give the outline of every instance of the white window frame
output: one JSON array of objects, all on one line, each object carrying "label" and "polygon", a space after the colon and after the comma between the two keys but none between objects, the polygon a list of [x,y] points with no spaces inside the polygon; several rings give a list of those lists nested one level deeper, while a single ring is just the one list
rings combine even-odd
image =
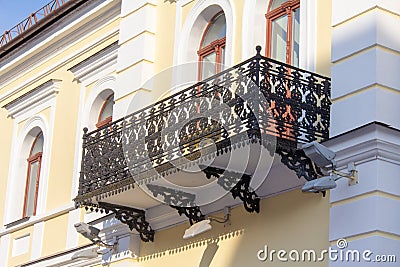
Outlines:
[{"label": "white window frame", "polygon": [[[53,80],[48,81],[32,90],[26,94],[4,106],[8,113],[8,115],[14,119],[14,126],[8,180],[5,207],[4,225],[20,220],[22,217],[25,193],[27,163],[26,158],[27,158],[35,136],[29,135],[34,131],[42,131],[44,140],[43,149],[43,156],[42,160],[36,214],[29,219],[30,220],[44,213],[46,208],[46,204],[50,163],[51,148],[55,117],[56,97],[60,89],[61,84],[61,80]],[[50,108],[50,116],[48,119],[40,113],[44,110]],[[21,169],[21,165],[26,167]],[[21,126],[24,121],[26,122]]]}]

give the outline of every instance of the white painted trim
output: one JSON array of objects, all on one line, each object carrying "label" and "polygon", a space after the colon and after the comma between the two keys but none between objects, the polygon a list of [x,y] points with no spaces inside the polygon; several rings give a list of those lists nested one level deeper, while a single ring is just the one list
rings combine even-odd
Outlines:
[{"label": "white painted trim", "polygon": [[[90,91],[86,98],[86,102],[82,104],[84,104],[84,108],[79,135],[81,138],[82,132],[83,127],[88,127],[90,131],[95,129],[95,125],[97,122],[97,118],[102,104],[104,99],[99,98],[102,92],[109,90],[115,93],[117,89],[116,80],[116,75],[109,75],[100,79],[99,79]],[[97,108],[94,107],[95,104],[97,104]],[[96,120],[93,119],[95,116]]]},{"label": "white painted trim", "polygon": [[[187,51],[193,50],[193,45],[197,49],[200,44],[201,35],[192,38],[198,40],[198,44],[193,44],[189,43],[191,38],[191,33],[194,28],[196,23],[198,23],[199,16],[209,7],[215,5],[221,8],[225,15],[227,28],[226,33],[226,55],[225,59],[226,59],[225,65],[230,66],[234,63],[234,53],[235,49],[234,40],[234,35],[236,27],[236,15],[234,7],[232,0],[199,0],[190,11],[187,16],[185,22],[180,30],[181,34],[175,38],[175,42],[178,43],[178,49],[174,49],[176,53],[174,55],[174,61],[178,64],[182,64],[187,63],[193,61],[193,58],[187,58]],[[197,54],[194,54],[195,60],[197,62]],[[178,20],[176,24],[181,24]],[[177,19],[182,17],[181,16],[177,16]]]},{"label": "white painted trim", "polygon": [[[16,64],[20,61],[23,63],[6,72],[10,76],[4,77],[0,77],[0,88],[5,87],[35,68],[43,64],[55,56],[64,52],[68,49],[78,44],[95,33],[106,24],[111,23],[119,18],[120,14],[120,1],[106,0],[102,0],[103,4],[99,5],[97,1],[92,3],[99,6],[94,7],[88,4],[83,11],[77,12],[63,20],[61,23],[55,24],[54,29],[49,30],[41,39],[30,43],[28,47],[23,50],[19,50],[20,55],[16,55],[10,62],[2,66],[0,70],[6,69]],[[73,28],[78,24],[88,19],[96,13],[105,8],[109,3],[113,4],[109,8],[103,11],[102,20],[96,20],[90,19],[90,23],[85,23],[67,36],[54,43],[54,39],[64,34]],[[98,45],[102,41],[96,40],[92,46]],[[74,59],[71,59],[56,65],[60,66]],[[78,50],[72,57],[83,54]],[[44,50],[40,48],[48,44],[52,44]],[[35,52],[35,56],[29,56],[31,52]],[[118,29],[111,30],[118,32]],[[4,97],[0,97],[1,102]],[[42,50],[39,54],[37,52]],[[57,69],[55,67],[51,69]]]},{"label": "white painted trim", "polygon": [[11,241],[11,237],[10,234],[8,234],[0,237],[0,266],[7,266],[9,253]]},{"label": "white painted trim", "polygon": [[[270,0],[259,0],[255,1],[244,1],[243,13],[242,18],[242,60],[245,60],[255,55],[256,51],[255,49],[258,44],[262,47],[261,55],[265,55],[266,37],[266,20],[265,15],[267,11],[268,5]],[[257,27],[254,26],[257,25]]]},{"label": "white painted trim", "polygon": [[80,220],[81,210],[79,209],[75,209],[68,212],[68,224],[66,245],[66,249],[71,249],[77,246],[78,246],[78,234],[74,226],[74,225],[82,220]]},{"label": "white painted trim", "polygon": [[[69,55],[55,64],[47,68],[34,77],[25,81],[25,82],[13,88],[0,96],[0,102],[4,101],[9,98],[21,91],[27,88],[36,82],[46,77],[52,73],[56,69],[64,65],[69,63],[95,48],[99,45],[97,44],[104,42],[117,35],[120,29],[116,28],[111,30],[102,36],[98,38],[92,42],[78,50],[74,53]],[[69,47],[65,47],[66,50]]]},{"label": "white painted trim", "polygon": [[[108,74],[116,70],[117,57],[118,51],[118,47],[117,43],[113,43],[115,44],[109,46],[98,52],[98,53],[79,63],[70,69],[73,74],[75,79],[84,84],[85,86],[94,82],[106,74],[100,75],[105,72],[107,74]],[[97,76],[102,75],[99,77]]]},{"label": "white painted trim", "polygon": [[300,0],[300,43],[299,66],[300,68],[308,70],[308,71],[315,72],[316,68],[317,30],[317,0]]},{"label": "white painted trim", "polygon": [[10,228],[6,228],[3,226],[0,230],[0,235],[1,239],[4,236],[14,232],[28,227],[40,222],[46,221],[59,216],[67,213],[70,211],[75,209],[75,205],[74,203],[70,203],[70,204],[63,206],[60,207],[45,213],[32,217],[27,221],[11,227]]},{"label": "white painted trim", "polygon": [[40,258],[42,253],[43,240],[44,232],[44,223],[43,221],[35,224],[34,225],[32,237],[31,252],[30,259],[33,260]]},{"label": "white painted trim", "polygon": [[[97,80],[97,81],[93,87],[90,91],[88,95],[87,94],[85,85],[81,83],[81,88],[78,112],[78,121],[76,131],[75,149],[74,162],[73,181],[72,182],[71,199],[75,198],[78,194],[80,170],[81,168],[82,144],[83,128],[86,127],[90,130],[94,130],[97,122],[97,117],[101,107],[103,100],[99,98],[101,93],[107,90],[113,91],[115,95],[115,93],[117,88],[116,83],[116,75],[108,75]],[[93,78],[90,73],[86,73],[85,81],[94,79]],[[109,71],[114,70],[116,65],[114,63]],[[97,76],[97,72],[92,72],[93,76]],[[96,104],[97,108],[93,106]],[[96,120],[93,118],[96,117]]]},{"label": "white painted trim", "polygon": [[14,257],[15,257],[26,254],[29,252],[30,248],[31,238],[32,238],[30,234],[29,233],[25,234],[21,235],[23,236],[18,236],[12,239],[12,249],[11,256]]},{"label": "white painted trim", "polygon": [[10,103],[5,105],[5,108],[8,113],[8,116],[12,117],[13,119],[17,118],[19,120],[24,120],[28,116],[23,116],[28,113],[33,109],[41,105],[41,104],[49,101],[57,95],[60,89],[61,80],[49,80],[43,84],[32,90],[32,91]]},{"label": "white painted trim", "polygon": [[336,152],[337,155],[335,159],[337,163],[338,168],[345,167],[350,161],[359,162],[374,160],[378,158],[387,160],[387,161],[398,164],[400,161],[400,131],[378,124],[371,124],[352,131],[324,142],[324,144]]},{"label": "white painted trim", "polygon": [[98,266],[101,262],[101,257],[97,257],[92,259],[82,259],[84,258],[72,260],[72,256],[78,251],[92,248],[96,248],[95,244],[94,246],[86,247],[82,248],[75,251],[69,251],[71,252],[63,251],[62,251],[56,255],[49,257],[47,257],[40,259],[36,262],[29,264],[30,263],[23,265],[25,266],[36,267],[41,267],[45,266],[50,267],[85,267]]},{"label": "white painted trim", "polygon": [[72,185],[71,194],[71,199],[73,199],[77,196],[79,187],[79,180],[81,165],[82,149],[83,125],[82,121],[84,116],[84,106],[85,108],[84,102],[86,93],[85,90],[85,86],[81,83],[79,102],[77,124],[76,129],[76,133],[74,162]]},{"label": "white painted trim", "polygon": [[[31,145],[31,141],[33,141],[33,137],[30,137],[30,141],[27,140],[30,131],[39,127],[43,134],[44,139],[43,150],[43,155],[41,167],[41,172],[36,213],[38,214],[43,213],[45,209],[50,162],[52,138],[52,130],[54,123],[54,118],[50,118],[51,125],[47,122],[46,118],[41,115],[35,115],[26,122],[19,131],[18,126],[20,117],[16,118],[14,126],[14,132],[20,132],[16,138],[11,151],[11,160],[10,169],[7,186],[7,193],[5,205],[5,215],[4,220],[6,224],[22,218],[22,211],[23,207],[26,178],[26,168],[21,168],[21,162],[22,166],[26,166],[26,158]],[[42,110],[49,107],[55,108],[55,99],[53,98],[50,102],[44,103],[41,106]],[[26,154],[26,157],[23,154]]]}]

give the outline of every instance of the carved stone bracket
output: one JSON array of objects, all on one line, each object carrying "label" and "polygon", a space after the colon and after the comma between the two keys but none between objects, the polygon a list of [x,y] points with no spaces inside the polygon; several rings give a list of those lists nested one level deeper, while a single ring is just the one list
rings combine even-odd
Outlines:
[{"label": "carved stone bracket", "polygon": [[217,183],[223,188],[230,191],[233,197],[234,198],[239,197],[242,201],[246,210],[251,213],[255,212],[259,213],[260,209],[260,199],[258,196],[250,187],[251,176],[247,174],[242,174],[230,171],[227,171],[219,168],[213,167],[202,167],[203,171],[208,179],[209,179],[213,176],[217,178]]},{"label": "carved stone bracket", "polygon": [[183,214],[188,218],[191,225],[205,219],[205,215],[203,215],[199,207],[198,206],[190,207],[184,207],[169,205],[173,208],[177,210],[179,215],[181,216]]},{"label": "carved stone bracket", "polygon": [[143,210],[122,206],[111,204],[109,203],[99,202],[99,208],[103,209],[107,212],[112,212],[115,214],[115,218],[121,221],[122,223],[127,224],[130,229],[131,230],[135,229],[139,234],[141,238],[144,242],[154,241],[154,231],[149,224],[145,219],[145,211]]}]

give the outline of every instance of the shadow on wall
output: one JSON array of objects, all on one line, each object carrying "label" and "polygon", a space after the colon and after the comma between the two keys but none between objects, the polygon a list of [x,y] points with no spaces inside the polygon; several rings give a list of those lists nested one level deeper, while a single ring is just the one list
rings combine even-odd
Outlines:
[{"label": "shadow on wall", "polygon": [[218,236],[201,239],[195,239],[179,246],[173,247],[168,248],[163,251],[161,251],[147,255],[139,257],[139,262],[143,262],[153,260],[162,257],[169,256],[177,254],[186,252],[186,251],[200,247],[205,247],[199,266],[200,267],[208,267],[211,263],[219,248],[218,243],[221,241],[236,238],[244,234],[244,229],[239,229],[241,230],[236,230],[228,232],[223,233]]},{"label": "shadow on wall", "polygon": [[203,253],[199,266],[200,267],[209,267],[219,247],[218,242],[210,242],[212,243],[208,243],[206,248],[204,252]]}]

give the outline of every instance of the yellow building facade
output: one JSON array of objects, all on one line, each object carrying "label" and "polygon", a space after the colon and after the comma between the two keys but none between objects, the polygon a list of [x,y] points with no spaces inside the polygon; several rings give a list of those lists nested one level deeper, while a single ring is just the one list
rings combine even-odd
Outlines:
[{"label": "yellow building facade", "polygon": [[[85,1],[69,0],[50,13],[38,23],[2,45],[0,52],[0,119],[2,127],[0,171],[0,266],[265,266],[328,266],[329,258],[319,255],[331,245],[329,237],[329,192],[325,198],[320,194],[303,194],[300,189],[306,180],[281,162],[281,155],[276,154],[262,180],[252,192],[248,187],[244,193],[256,192],[259,207],[256,212],[247,212],[240,197],[233,198],[229,191],[214,202],[210,200],[198,205],[204,216],[224,217],[224,207],[230,207],[229,223],[220,224],[212,222],[212,230],[189,239],[182,238],[191,218],[179,213],[172,203],[140,191],[139,181],[112,176],[116,183],[108,181],[96,185],[100,178],[87,187],[88,173],[97,173],[85,158],[91,153],[88,147],[83,148],[85,127],[88,140],[108,143],[107,139],[90,140],[98,133],[105,138],[120,128],[114,123],[163,99],[167,99],[192,84],[173,86],[174,74],[190,69],[192,82],[202,80],[207,70],[213,75],[223,72],[224,67],[213,69],[220,63],[229,68],[257,55],[256,46],[261,45],[260,56],[282,57],[290,64],[281,66],[285,71],[294,66],[288,75],[300,69],[310,71],[303,75],[321,74],[330,77],[331,61],[331,1],[300,1],[184,0],[173,1],[155,0],[91,0]],[[145,212],[146,230],[151,229],[153,241],[143,240],[137,221],[131,228],[114,216],[124,207],[133,208]],[[117,245],[116,249],[98,246],[77,232],[74,225],[80,221],[101,229],[99,236],[104,243]],[[221,43],[211,42],[203,45],[208,29],[212,29],[216,16],[223,16],[223,25]],[[108,173],[99,176],[109,177],[115,171],[108,160],[95,163]],[[301,260],[305,250],[316,250],[316,260]],[[287,259],[291,250],[300,251],[300,259]],[[272,136],[291,141],[296,140],[291,133],[283,137],[275,132]],[[101,155],[91,154],[93,161],[105,157],[104,147]],[[211,64],[211,68],[198,62],[199,58]],[[291,20],[281,22],[277,19],[287,17]],[[286,256],[277,253],[285,249]],[[116,206],[102,206],[103,202]],[[163,73],[172,74],[164,79]],[[100,210],[113,211],[107,214]],[[283,33],[276,30],[279,25]],[[177,175],[177,180],[185,178]]]}]

